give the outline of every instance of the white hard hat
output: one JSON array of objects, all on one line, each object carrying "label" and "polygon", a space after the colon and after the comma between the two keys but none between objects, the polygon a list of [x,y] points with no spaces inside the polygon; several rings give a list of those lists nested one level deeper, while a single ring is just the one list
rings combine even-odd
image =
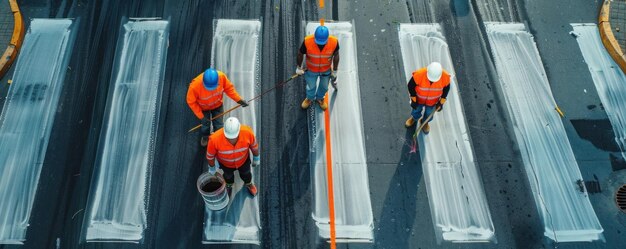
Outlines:
[{"label": "white hard hat", "polygon": [[226,138],[230,139],[234,139],[238,137],[239,136],[240,128],[240,123],[238,119],[234,117],[230,117],[225,121],[224,128],[224,133]]},{"label": "white hard hat", "polygon": [[433,62],[427,66],[427,76],[428,80],[432,82],[436,82],[440,80],[442,75],[443,69],[441,64],[437,62]]}]

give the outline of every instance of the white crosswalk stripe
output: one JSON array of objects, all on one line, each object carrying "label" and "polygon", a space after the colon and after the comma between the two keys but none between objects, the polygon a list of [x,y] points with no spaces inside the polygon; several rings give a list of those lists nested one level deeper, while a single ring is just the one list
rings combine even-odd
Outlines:
[{"label": "white crosswalk stripe", "polygon": [[110,92],[98,149],[94,174],[90,191],[86,219],[86,242],[108,241],[139,242],[143,237],[143,232],[146,227],[147,202],[150,179],[150,172],[153,162],[160,107],[169,32],[168,30],[169,22],[162,20],[132,20],[123,25],[116,59],[117,71],[113,72]]},{"label": "white crosswalk stripe", "polygon": [[70,19],[32,19],[17,62],[12,84],[0,118],[0,244],[22,244],[26,239],[26,232],[30,222],[30,216],[54,121],[63,84],[75,37],[74,21]]},{"label": "white crosswalk stripe", "polygon": [[499,81],[513,126],[535,201],[544,225],[544,235],[557,242],[578,241],[591,241],[600,239],[603,231],[586,192],[581,192],[576,182],[583,179],[562,122],[555,108],[555,103],[538,50],[532,36],[521,23],[486,23],[488,36],[500,80]]},{"label": "white crosswalk stripe", "polygon": [[[220,19],[216,21],[212,47],[212,66],[217,70],[223,71],[231,81],[243,99],[251,99],[259,93],[260,86],[257,80],[259,72],[259,53],[261,37],[261,22],[257,20],[234,20]],[[260,229],[261,225],[259,210],[259,196],[251,198],[238,174],[235,172],[235,183],[233,187],[230,206],[220,211],[205,210],[205,220],[203,238],[203,244],[224,244],[235,243],[260,244]],[[232,116],[237,117],[242,124],[250,126],[259,140],[257,121],[259,117],[260,109],[257,100],[249,103],[248,107],[238,109],[228,114],[224,118]],[[253,180],[259,190],[261,186],[258,172],[252,168]],[[235,105],[233,101],[226,97],[224,101],[224,108],[229,109]],[[258,141],[261,145],[264,141]]]},{"label": "white crosswalk stripe", "polygon": [[[433,120],[430,124],[431,132],[427,135],[419,135],[418,140],[431,211],[434,222],[435,231],[438,241],[468,242],[495,241],[494,227],[475,159],[473,149],[470,141],[461,99],[455,77],[452,77],[451,86],[444,109],[440,112],[435,113]],[[454,70],[447,44],[438,24],[401,24],[399,32],[399,37],[407,83],[415,70],[425,67],[432,62],[440,62],[445,70],[454,76]],[[407,118],[409,113],[407,97]]]}]

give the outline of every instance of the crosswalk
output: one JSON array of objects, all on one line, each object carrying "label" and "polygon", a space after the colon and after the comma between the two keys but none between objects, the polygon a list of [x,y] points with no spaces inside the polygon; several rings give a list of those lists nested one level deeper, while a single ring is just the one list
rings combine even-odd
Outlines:
[{"label": "crosswalk", "polygon": [[[84,242],[121,242],[142,243],[147,223],[149,186],[158,125],[169,33],[169,21],[152,19],[131,19],[123,25],[110,88],[86,211]],[[544,225],[544,235],[556,242],[601,240],[603,231],[585,191],[581,192],[574,183],[582,177],[555,105],[541,59],[531,36],[522,23],[486,23],[487,33],[504,97],[538,210]],[[73,19],[33,19],[16,67],[16,71],[0,121],[0,216],[0,244],[20,244],[24,242],[47,145],[75,34]],[[357,59],[355,24],[348,22],[325,23],[340,44],[341,66],[338,73],[339,91],[329,88],[329,113],[321,111],[315,104],[309,109],[310,163],[313,188],[313,219],[320,239],[330,239],[330,221],[326,164],[331,163],[333,172],[336,236],[339,242],[374,242],[375,226],[369,187]],[[430,135],[418,139],[434,230],[438,242],[496,242],[496,232],[475,157],[456,79],[454,79],[445,110],[435,114]],[[259,20],[215,19],[211,63],[213,67],[226,73],[244,99],[250,99],[260,93],[260,49],[262,26]],[[205,210],[202,240],[203,244],[262,244],[259,200],[264,196],[249,197],[237,175],[231,202],[226,209],[218,211]],[[616,141],[624,148],[626,119],[620,114],[625,112],[623,83],[626,79],[601,47],[595,25],[573,24],[574,31],[580,34],[578,41],[617,136]],[[446,70],[455,73],[445,36],[438,24],[401,24],[398,31],[405,76],[433,61],[440,61]],[[234,111],[228,115],[238,117],[242,123],[251,126],[259,137],[260,104],[252,101],[248,107]],[[319,22],[308,22],[305,28],[307,34],[313,33]],[[253,169],[254,182],[262,189],[258,172]],[[226,98],[225,110],[236,104]],[[327,160],[328,144],[332,153],[332,160]],[[33,74],[34,66],[42,71]]]},{"label": "crosswalk", "polygon": [[[251,99],[259,93],[260,86],[258,81],[259,75],[259,49],[261,38],[261,22],[257,20],[236,20],[220,19],[215,21],[215,29],[212,46],[212,66],[218,70],[223,71],[229,78],[243,99]],[[203,239],[204,244],[224,244],[237,243],[260,244],[261,240],[260,235],[261,224],[259,210],[259,198],[263,198],[262,194],[252,199],[243,186],[243,182],[236,172],[231,202],[224,210],[215,211],[205,208],[205,217]],[[251,101],[248,107],[239,109],[227,114],[238,118],[242,124],[250,125],[260,139],[257,121],[259,120],[260,106],[256,101]],[[253,181],[260,189],[262,186],[257,169],[252,168]],[[227,97],[224,102],[224,108],[229,109],[236,104]],[[263,154],[263,141],[259,140],[261,152]]]},{"label": "crosswalk", "polygon": [[147,202],[150,179],[149,173],[153,164],[156,139],[167,50],[169,22],[164,20],[136,19],[124,23],[115,62],[116,66],[112,76],[111,87],[101,134],[87,211],[85,239],[89,242],[115,241],[132,242],[140,242],[147,223]]},{"label": "crosswalk", "polygon": [[[431,212],[438,241],[469,242],[495,241],[494,227],[477,165],[474,159],[474,154],[470,139],[460,96],[455,78],[453,76],[450,90],[445,107],[441,112],[437,112],[430,125],[432,130],[426,137],[422,135],[418,138],[424,176],[428,192]],[[454,69],[446,41],[438,24],[401,24],[399,30],[399,37],[405,74],[407,82],[414,71],[435,61],[441,63],[445,70],[454,76]]]},{"label": "crosswalk", "polygon": [[26,234],[38,184],[62,88],[65,82],[66,68],[71,56],[75,34],[74,20],[68,19],[32,19],[17,62],[12,84],[9,89],[8,96],[3,108],[0,120],[0,244],[22,244],[26,239]]},{"label": "crosswalk", "polygon": [[496,69],[500,79],[499,83],[503,92],[505,102],[510,116],[535,201],[544,225],[544,235],[552,240],[557,242],[580,241],[591,241],[601,239],[603,230],[593,209],[586,192],[581,192],[576,184],[582,177],[562,122],[555,108],[555,103],[540,56],[532,36],[522,23],[486,23],[488,37],[495,60]]}]

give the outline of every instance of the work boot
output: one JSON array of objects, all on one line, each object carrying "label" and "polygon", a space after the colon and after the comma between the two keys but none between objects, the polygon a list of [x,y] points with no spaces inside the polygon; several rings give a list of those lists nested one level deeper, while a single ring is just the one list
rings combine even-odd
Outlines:
[{"label": "work boot", "polygon": [[415,121],[413,117],[411,117],[407,119],[405,123],[405,127],[408,128],[409,128],[415,125]]},{"label": "work boot", "polygon": [[425,124],[422,128],[422,132],[426,135],[429,133],[430,129],[429,123],[425,123]]},{"label": "work boot", "polygon": [[208,136],[202,136],[201,139],[200,143],[202,147],[206,147],[208,143]]},{"label": "work boot", "polygon": [[322,100],[317,100],[317,101],[319,105],[321,110],[325,111],[328,107],[325,101],[323,100],[325,99],[320,99]]},{"label": "work boot", "polygon": [[307,98],[305,98],[301,105],[301,108],[306,110],[307,109],[308,109],[312,101]]},{"label": "work boot", "polygon": [[257,195],[257,190],[256,186],[252,183],[248,183],[247,185],[246,183],[246,187],[247,187],[249,192],[253,197]]},{"label": "work boot", "polygon": [[232,184],[227,183],[226,186],[227,193],[229,197],[230,198],[232,194]]}]

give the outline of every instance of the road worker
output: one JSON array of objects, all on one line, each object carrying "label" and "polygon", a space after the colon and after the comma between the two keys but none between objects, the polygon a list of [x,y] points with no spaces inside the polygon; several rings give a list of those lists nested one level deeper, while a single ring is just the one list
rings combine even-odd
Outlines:
[{"label": "road worker", "polygon": [[[223,171],[223,176],[226,183],[228,194],[231,195],[232,191],[232,186],[234,182],[234,171],[238,171],[241,178],[244,182],[249,192],[252,196],[256,196],[257,192],[256,187],[252,181],[252,177],[251,166],[256,168],[260,163],[260,157],[258,144],[251,128],[245,125],[241,125],[238,119],[234,117],[231,117],[226,120],[224,128],[218,130],[211,135],[208,143],[206,156],[208,160],[209,167],[215,167],[215,159],[219,162],[220,167]],[[250,151],[252,154],[252,161],[250,158]]]},{"label": "road worker", "polygon": [[[327,110],[327,105],[324,98],[328,89],[328,84],[330,79],[336,79],[336,74],[339,62],[339,46],[337,38],[329,35],[329,31],[327,27],[323,26],[319,26],[315,31],[314,35],[307,36],[300,47],[297,58],[297,66],[296,73],[299,75],[304,75],[306,83],[306,97],[301,105],[302,109],[307,109],[313,101],[317,102],[322,110]],[[307,71],[301,66],[304,58],[306,54],[306,65]],[[319,78],[319,86],[317,83]]]},{"label": "road worker", "polygon": [[441,64],[437,62],[433,62],[427,66],[429,67],[419,69],[413,72],[412,76],[407,85],[411,101],[411,109],[412,107],[411,117],[404,123],[407,128],[411,127],[419,120],[421,126],[421,122],[425,122],[421,131],[425,134],[429,134],[430,129],[428,122],[432,121],[433,116],[430,115],[436,110],[441,111],[446,100],[446,98],[450,89],[450,83],[451,77],[449,73],[443,69]]},{"label": "road worker", "polygon": [[248,106],[248,103],[240,97],[234,86],[223,72],[210,68],[192,80],[188,90],[186,100],[189,106],[197,118],[201,120],[201,146],[207,146],[208,141],[208,137],[211,133],[211,121],[212,117],[213,131],[216,131],[223,127],[223,117],[214,118],[224,112],[223,105],[223,94],[225,93],[234,101],[244,107]]}]

